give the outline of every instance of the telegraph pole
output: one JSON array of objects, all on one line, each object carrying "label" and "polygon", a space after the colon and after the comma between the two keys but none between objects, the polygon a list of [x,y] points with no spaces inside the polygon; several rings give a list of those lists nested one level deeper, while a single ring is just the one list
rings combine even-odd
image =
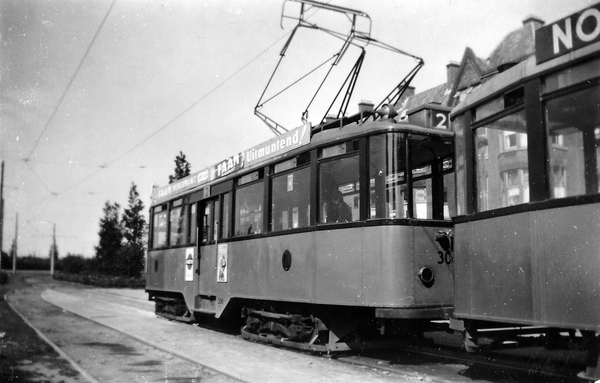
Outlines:
[{"label": "telegraph pole", "polygon": [[53,242],[51,254],[50,267],[50,275],[53,275],[54,273],[55,252],[56,250],[56,225],[54,222],[53,227]]},{"label": "telegraph pole", "polygon": [[4,162],[3,160],[1,165],[0,188],[0,270],[2,270],[2,257],[1,257],[3,245],[3,235],[4,213],[4,201],[3,197],[4,181]]},{"label": "telegraph pole", "polygon": [[13,275],[17,274],[16,273],[16,260],[17,256],[18,238],[18,213],[16,213],[15,235],[14,243],[13,262]]}]

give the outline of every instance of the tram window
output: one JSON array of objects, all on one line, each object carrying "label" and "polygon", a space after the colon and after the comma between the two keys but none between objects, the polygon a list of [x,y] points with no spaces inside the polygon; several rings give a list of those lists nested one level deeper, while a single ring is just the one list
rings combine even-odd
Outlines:
[{"label": "tram window", "polygon": [[443,196],[443,220],[449,220],[456,215],[456,190],[454,180],[454,173],[448,173],[443,176],[444,187]]},{"label": "tram window", "polygon": [[548,141],[548,168],[550,183],[550,198],[559,198],[596,193],[600,192],[599,182],[600,164],[600,109],[596,106],[600,104],[600,86],[596,85],[567,95],[549,100],[545,104],[545,116]]},{"label": "tram window", "polygon": [[432,209],[431,180],[429,179],[427,180],[417,181],[413,186],[414,215],[414,218],[421,219],[431,219]]},{"label": "tram window", "polygon": [[478,205],[478,211],[485,211],[529,202],[528,163],[527,140],[527,132],[524,111],[521,110],[492,122],[484,126],[478,127],[475,132],[475,151],[476,175],[475,179]]},{"label": "tram window", "polygon": [[499,97],[495,98],[480,106],[475,109],[475,119],[480,120],[506,109],[524,102],[524,91],[523,87],[519,87],[506,93]]},{"label": "tram window", "polygon": [[319,150],[319,159],[323,159],[341,155],[353,152],[358,151],[359,147],[359,140],[354,140],[352,141],[346,142],[339,144],[327,147]]},{"label": "tram window", "polygon": [[189,229],[187,234],[188,238],[187,239],[187,243],[195,243],[196,241],[197,229],[197,205],[198,204],[194,203],[188,206],[189,210],[189,222],[188,227]]},{"label": "tram window", "polygon": [[456,195],[456,215],[462,215],[466,214],[466,193],[465,195],[466,188],[465,155],[466,152],[465,147],[464,133],[465,119],[465,115],[461,115],[452,120],[452,129],[455,134],[455,163]]},{"label": "tram window", "polygon": [[569,68],[547,76],[544,80],[543,85],[543,92],[547,93],[589,80],[598,77],[598,69],[600,66],[600,59],[595,59]]},{"label": "tram window", "polygon": [[297,228],[308,227],[309,219],[310,194],[309,190],[310,184],[310,168],[306,167],[305,168],[286,173],[273,177],[271,183],[271,201],[272,205],[271,218],[271,231],[277,231]]},{"label": "tram window", "polygon": [[221,238],[229,238],[230,236],[230,199],[231,193],[223,194],[222,199],[223,203],[222,204],[222,212],[221,217],[222,215],[221,224]]},{"label": "tram window", "polygon": [[360,201],[359,192],[360,188],[359,173],[359,155],[353,155],[351,156],[327,161],[319,164],[319,223],[353,222],[359,219],[359,209]]},{"label": "tram window", "polygon": [[404,136],[396,133],[379,135],[371,137],[369,141],[370,175],[370,211],[369,215],[371,219],[384,219],[407,218],[408,204],[407,188],[405,176],[406,148]]},{"label": "tram window", "polygon": [[163,247],[167,245],[167,214],[166,205],[162,205],[154,208],[153,222],[152,241],[152,248],[158,248]]},{"label": "tram window", "polygon": [[185,211],[181,203],[181,200],[176,200],[178,201],[173,202],[170,213],[170,246],[174,246],[183,244],[185,240],[184,233],[186,233],[186,226]]},{"label": "tram window", "polygon": [[261,178],[262,178],[262,171],[256,171],[249,174],[247,174],[239,178],[237,184],[240,185],[246,184],[257,180]]},{"label": "tram window", "polygon": [[235,209],[234,232],[234,236],[242,236],[261,233],[263,222],[263,202],[264,190],[263,183],[259,182],[238,188],[235,192]]},{"label": "tram window", "polygon": [[210,226],[212,222],[212,207],[210,203],[206,203],[205,205],[204,203],[204,210],[202,213],[202,229],[201,227],[202,233],[202,243],[208,243],[210,239]]},{"label": "tram window", "polygon": [[[413,210],[413,218],[420,219],[443,219],[443,189],[441,193],[435,193],[433,189],[433,177],[437,177],[438,183],[446,189],[447,185],[443,184],[443,176],[439,173],[433,174],[433,166],[439,166],[438,158],[446,158],[451,152],[453,148],[450,141],[445,141],[414,134],[410,136],[410,148],[413,184],[412,198]],[[440,161],[443,168],[444,161]],[[434,200],[435,197],[440,200]]]}]

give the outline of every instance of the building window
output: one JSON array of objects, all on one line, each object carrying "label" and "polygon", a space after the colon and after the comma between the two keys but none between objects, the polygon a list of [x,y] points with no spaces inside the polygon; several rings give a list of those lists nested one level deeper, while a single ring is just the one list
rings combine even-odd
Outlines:
[{"label": "building window", "polygon": [[476,156],[474,156],[476,164],[476,171],[475,184],[478,198],[477,211],[486,211],[529,202],[528,169],[527,134],[524,111],[522,110],[505,116],[476,129],[474,137]]}]

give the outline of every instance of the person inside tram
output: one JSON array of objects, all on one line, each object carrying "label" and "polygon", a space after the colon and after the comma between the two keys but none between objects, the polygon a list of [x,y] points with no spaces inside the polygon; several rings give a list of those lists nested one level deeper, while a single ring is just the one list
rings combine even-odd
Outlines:
[{"label": "person inside tram", "polygon": [[328,216],[330,222],[352,222],[352,215],[351,208],[344,202],[342,193],[337,189],[332,192],[332,201],[330,214]]}]

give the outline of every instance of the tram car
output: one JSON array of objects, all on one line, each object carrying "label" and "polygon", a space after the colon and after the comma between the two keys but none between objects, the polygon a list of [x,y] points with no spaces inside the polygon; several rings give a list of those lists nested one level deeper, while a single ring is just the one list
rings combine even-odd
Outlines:
[{"label": "tram car", "polygon": [[447,130],[425,128],[385,118],[364,122],[365,112],[345,120],[350,124],[313,128],[302,126],[228,158],[217,164],[155,191],[151,208],[146,290],[159,315],[189,321],[205,316],[221,319],[244,317],[243,337],[321,352],[348,350],[411,328],[425,328],[431,320],[448,318],[452,308],[453,296],[452,260],[446,236],[436,242],[436,236],[451,229],[450,211],[453,207],[453,133]]},{"label": "tram car", "polygon": [[465,346],[472,351],[543,329],[554,347],[577,341],[589,350],[587,370],[579,376],[594,380],[600,379],[599,357],[600,299],[600,3],[537,30],[535,55],[497,75],[469,94],[451,113],[455,135],[457,215],[454,220],[455,282],[454,316],[450,323],[452,328],[465,334]]}]

